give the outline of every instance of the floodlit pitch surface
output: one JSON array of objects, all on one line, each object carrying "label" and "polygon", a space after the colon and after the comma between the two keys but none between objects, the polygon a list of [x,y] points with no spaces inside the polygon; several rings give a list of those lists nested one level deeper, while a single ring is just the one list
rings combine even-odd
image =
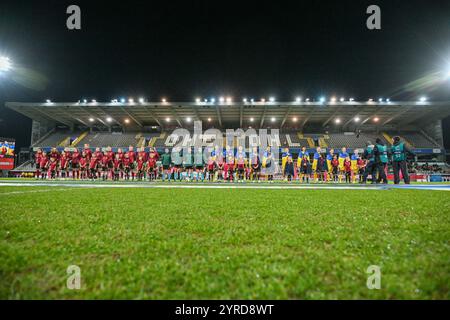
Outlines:
[{"label": "floodlit pitch surface", "polygon": [[[0,299],[53,298],[69,299],[86,298],[161,299],[344,299],[366,298],[372,299],[450,299],[450,195],[447,191],[424,190],[273,189],[135,188],[92,188],[93,183],[82,183],[83,187],[57,186],[0,186]],[[71,290],[66,287],[68,265],[78,265],[81,270],[81,290]],[[366,270],[371,264],[381,267],[381,289],[369,290],[366,285],[368,274]]]}]

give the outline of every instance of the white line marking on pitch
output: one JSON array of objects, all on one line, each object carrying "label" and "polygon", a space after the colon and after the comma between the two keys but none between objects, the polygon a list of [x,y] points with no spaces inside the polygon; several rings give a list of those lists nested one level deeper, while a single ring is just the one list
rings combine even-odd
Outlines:
[{"label": "white line marking on pitch", "polygon": [[195,189],[285,189],[320,189],[343,190],[382,190],[385,188],[381,186],[342,186],[298,185],[288,185],[284,186],[276,185],[205,185],[186,185],[168,184],[166,185],[160,184],[95,184],[59,183],[51,184],[52,183],[26,182],[0,182],[0,186],[15,186],[19,187],[24,186],[38,187],[36,186],[57,187],[88,188],[163,188],[170,189],[174,188]]},{"label": "white line marking on pitch", "polygon": [[[242,185],[226,184],[222,185],[200,184],[191,184],[193,185],[172,183],[164,184],[119,184],[109,183],[95,184],[58,182],[54,183],[50,182],[6,182],[0,181],[0,186],[33,187],[41,186],[48,187],[91,188],[151,188],[174,189],[264,189],[283,190],[294,189],[299,190],[303,189],[342,190],[380,190],[399,189],[403,190],[407,189],[424,190],[450,191],[450,186],[412,185],[407,186],[381,185],[370,185],[366,186],[362,185],[349,186],[345,185],[270,185],[251,185],[253,184]],[[36,190],[31,190],[28,192],[40,192]],[[68,189],[59,189],[63,191]],[[22,191],[23,193],[27,193],[27,191]],[[12,191],[16,193],[20,191]]]},{"label": "white line marking on pitch", "polygon": [[0,196],[7,195],[21,194],[34,193],[52,192],[59,191],[64,191],[71,190],[74,188],[64,188],[60,189],[53,189],[35,190],[17,191],[8,192],[2,193],[0,193]]}]

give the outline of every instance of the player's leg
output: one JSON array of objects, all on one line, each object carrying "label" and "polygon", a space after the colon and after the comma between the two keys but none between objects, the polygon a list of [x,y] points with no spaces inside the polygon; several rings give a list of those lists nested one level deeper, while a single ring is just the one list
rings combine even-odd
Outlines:
[{"label": "player's leg", "polygon": [[401,169],[403,177],[405,184],[410,184],[410,179],[409,174],[407,170],[407,165],[406,161],[401,161],[400,164]]}]

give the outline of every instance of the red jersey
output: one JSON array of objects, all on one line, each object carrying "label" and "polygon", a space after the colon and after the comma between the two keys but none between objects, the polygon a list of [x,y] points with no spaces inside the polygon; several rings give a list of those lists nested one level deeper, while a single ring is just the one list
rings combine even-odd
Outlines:
[{"label": "red jersey", "polygon": [[43,155],[40,158],[39,164],[41,168],[45,168],[47,166],[48,162],[48,157]]},{"label": "red jersey", "polygon": [[361,168],[365,166],[365,161],[363,159],[359,158],[357,161],[357,165],[360,169]]},{"label": "red jersey", "polygon": [[96,169],[98,163],[98,159],[94,157],[92,157],[89,161],[89,168],[92,169]]},{"label": "red jersey", "polygon": [[351,161],[349,161],[345,160],[344,163],[344,168],[346,172],[351,172]]},{"label": "red jersey", "polygon": [[339,165],[339,161],[337,159],[333,159],[331,162],[332,167],[338,167]]},{"label": "red jersey", "polygon": [[100,161],[103,167],[107,167],[109,162],[110,162],[108,156],[104,155]]},{"label": "red jersey", "polygon": [[92,156],[92,152],[90,148],[85,148],[84,150],[85,156],[88,162],[90,160]]},{"label": "red jersey", "polygon": [[215,162],[217,163],[217,167],[221,170],[223,169],[224,165],[223,159],[222,157],[218,157],[220,158]]},{"label": "red jersey", "polygon": [[137,168],[138,170],[142,170],[143,169],[144,161],[142,158],[143,157],[139,157],[137,161]]},{"label": "red jersey", "polygon": [[121,160],[116,158],[114,158],[113,161],[113,165],[114,169],[119,169],[121,166]]},{"label": "red jersey", "polygon": [[103,153],[100,151],[95,151],[94,154],[97,159],[99,162],[101,161],[103,157]]},{"label": "red jersey", "polygon": [[157,162],[160,156],[159,154],[155,149],[154,151],[150,151],[149,156],[150,158],[153,154],[153,157]]},{"label": "red jersey", "polygon": [[34,159],[36,164],[40,164],[40,161],[42,157],[42,152],[37,152],[35,153],[35,157]]},{"label": "red jersey", "polygon": [[63,153],[61,156],[59,162],[60,160],[60,168],[62,169],[66,169],[68,167],[69,159],[66,154],[67,153]]},{"label": "red jersey", "polygon": [[237,162],[237,167],[240,169],[244,169],[245,165],[245,160],[243,159],[238,159]]},{"label": "red jersey", "polygon": [[157,159],[153,158],[150,157],[147,162],[147,165],[149,169],[152,169],[156,167],[156,160]]},{"label": "red jersey", "polygon": [[120,161],[122,161],[124,157],[124,153],[122,152],[117,152],[117,156],[118,154],[119,156]]},{"label": "red jersey", "polygon": [[57,165],[57,161],[56,158],[52,158],[49,163],[49,170],[52,171],[56,170]]},{"label": "red jersey", "polygon": [[83,157],[79,159],[79,163],[81,168],[84,169],[86,168],[87,163],[87,159]]},{"label": "red jersey", "polygon": [[81,155],[79,151],[77,149],[76,152],[75,150],[71,156],[72,162],[72,164],[78,164],[80,161]]},{"label": "red jersey", "polygon": [[49,158],[55,158],[57,160],[59,159],[60,155],[58,151],[51,151],[49,155]]},{"label": "red jersey", "polygon": [[136,154],[134,151],[129,151],[125,154],[127,154],[129,159],[130,163],[134,163],[135,162]]},{"label": "red jersey", "polygon": [[210,171],[214,170],[215,164],[215,162],[211,160],[209,161],[208,162],[207,167],[209,171]]},{"label": "red jersey", "polygon": [[108,162],[113,161],[114,157],[114,153],[113,151],[109,151],[106,153],[106,157],[108,160]]},{"label": "red jersey", "polygon": [[141,157],[144,162],[147,161],[147,153],[145,151],[142,151],[138,152],[138,158]]},{"label": "red jersey", "polygon": [[122,161],[124,167],[129,167],[131,162],[129,158],[124,157]]}]

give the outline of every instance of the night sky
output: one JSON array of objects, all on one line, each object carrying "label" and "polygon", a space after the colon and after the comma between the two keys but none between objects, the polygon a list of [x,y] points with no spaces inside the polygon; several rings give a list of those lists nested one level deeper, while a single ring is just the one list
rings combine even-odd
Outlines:
[{"label": "night sky", "polygon": [[[450,82],[416,87],[414,82],[423,84],[434,73],[450,69],[450,1],[425,0],[421,1],[390,0],[386,1],[253,1],[249,0],[207,1],[64,1],[16,1],[2,0],[0,4],[0,55],[10,56],[18,70],[0,78],[0,136],[16,137],[18,147],[29,145],[31,120],[4,108],[4,101],[76,101],[83,98],[105,101],[120,97],[143,96],[150,100],[159,100],[164,96],[173,101],[192,101],[197,95],[205,98],[229,95],[241,100],[243,96],[256,98],[274,96],[279,100],[293,100],[296,95],[313,97],[337,95],[362,99],[388,97],[392,100],[414,100],[424,94],[431,100],[450,100]],[[66,7],[71,4],[80,5],[82,14],[82,30],[70,32],[66,27]],[[370,31],[366,27],[366,9],[372,3],[381,7],[381,30]],[[445,138],[450,149],[450,119],[445,120]]]}]

